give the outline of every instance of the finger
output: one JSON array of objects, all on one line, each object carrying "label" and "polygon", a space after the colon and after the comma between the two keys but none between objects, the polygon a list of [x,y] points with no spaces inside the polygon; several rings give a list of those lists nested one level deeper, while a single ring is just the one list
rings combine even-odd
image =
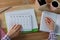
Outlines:
[{"label": "finger", "polygon": [[48,18],[50,17],[46,17],[46,19],[50,22],[52,21]]},{"label": "finger", "polygon": [[11,28],[13,29],[16,25],[16,24]]},{"label": "finger", "polygon": [[14,26],[14,29],[18,28],[17,27],[16,23]]},{"label": "finger", "polygon": [[49,23],[50,23],[50,20],[47,18],[45,18],[45,21]]},{"label": "finger", "polygon": [[46,21],[44,22],[48,25],[50,24]]},{"label": "finger", "polygon": [[49,17],[47,18],[51,21],[49,22],[54,22],[52,18]]},{"label": "finger", "polygon": [[15,24],[14,27],[14,29],[19,28],[17,26],[19,25]]},{"label": "finger", "polygon": [[48,26],[49,24],[49,23],[46,19],[45,22]]},{"label": "finger", "polygon": [[46,19],[45,22],[48,23],[50,22]]},{"label": "finger", "polygon": [[20,28],[16,30],[16,32],[20,32]]},{"label": "finger", "polygon": [[17,25],[17,27],[21,29],[22,27],[22,25]]},{"label": "finger", "polygon": [[48,3],[51,3],[53,1],[51,0],[45,0],[47,4]]},{"label": "finger", "polygon": [[12,37],[17,37],[19,35],[19,31],[15,31],[15,35],[14,33]]},{"label": "finger", "polygon": [[17,31],[21,29],[21,25],[17,25],[15,29]]}]

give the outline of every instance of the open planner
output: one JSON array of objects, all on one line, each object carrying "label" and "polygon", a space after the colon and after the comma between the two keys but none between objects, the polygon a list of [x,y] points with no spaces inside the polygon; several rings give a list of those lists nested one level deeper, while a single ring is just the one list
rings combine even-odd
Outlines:
[{"label": "open planner", "polygon": [[43,11],[42,13],[40,25],[40,31],[49,32],[49,30],[45,22],[45,17],[50,17],[52,20],[53,18],[53,20],[55,23],[55,29],[56,35],[60,35],[60,14],[52,13],[54,12]]},{"label": "open planner", "polygon": [[26,32],[31,31],[38,31],[37,21],[36,18],[35,13],[33,8],[30,9],[18,10],[7,12],[5,12],[5,17],[7,28],[8,32],[10,29],[11,28],[12,28],[14,24],[18,24],[22,25],[22,30],[20,30],[25,32],[26,30]]}]

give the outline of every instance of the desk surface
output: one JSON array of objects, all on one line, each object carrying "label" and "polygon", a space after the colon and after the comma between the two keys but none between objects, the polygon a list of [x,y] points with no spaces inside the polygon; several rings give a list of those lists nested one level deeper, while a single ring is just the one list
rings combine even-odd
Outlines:
[{"label": "desk surface", "polygon": [[[48,33],[42,32],[38,32],[34,33],[22,34],[21,35],[17,37],[12,39],[13,40],[21,40],[19,39],[24,40],[45,40],[46,39],[47,40],[48,36]],[[29,8],[34,7],[33,5],[24,5],[20,6],[15,6],[13,7],[6,11],[11,11],[16,10]],[[0,13],[0,18],[2,21],[2,28],[6,29],[4,18],[4,11],[1,15]],[[40,23],[41,12],[39,11],[38,13],[36,10],[37,21],[38,19],[38,23],[40,26],[39,22]],[[5,30],[4,29],[4,31],[5,31]]]}]

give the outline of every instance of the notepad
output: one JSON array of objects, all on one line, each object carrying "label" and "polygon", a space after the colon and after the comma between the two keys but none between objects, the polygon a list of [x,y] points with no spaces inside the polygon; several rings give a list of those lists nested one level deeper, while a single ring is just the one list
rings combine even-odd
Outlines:
[{"label": "notepad", "polygon": [[60,35],[60,14],[52,13],[54,12],[43,11],[42,14],[40,24],[40,31],[49,32],[50,31],[47,26],[45,22],[45,17],[50,17],[55,23],[55,31],[57,35]]},{"label": "notepad", "polygon": [[18,24],[22,25],[22,31],[31,31],[36,30],[36,32],[38,28],[37,23],[36,17],[35,14],[34,9],[26,9],[22,10],[18,10],[7,12],[5,12],[5,17],[7,28],[8,32],[10,29],[11,28],[12,28],[14,24]]}]

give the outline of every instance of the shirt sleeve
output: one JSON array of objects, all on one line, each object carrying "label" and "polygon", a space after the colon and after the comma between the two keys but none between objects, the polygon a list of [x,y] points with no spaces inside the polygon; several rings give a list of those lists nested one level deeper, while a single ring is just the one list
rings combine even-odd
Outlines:
[{"label": "shirt sleeve", "polygon": [[5,35],[1,40],[10,40],[9,36]]},{"label": "shirt sleeve", "polygon": [[48,40],[57,40],[57,38],[55,32],[51,32],[50,31]]}]

